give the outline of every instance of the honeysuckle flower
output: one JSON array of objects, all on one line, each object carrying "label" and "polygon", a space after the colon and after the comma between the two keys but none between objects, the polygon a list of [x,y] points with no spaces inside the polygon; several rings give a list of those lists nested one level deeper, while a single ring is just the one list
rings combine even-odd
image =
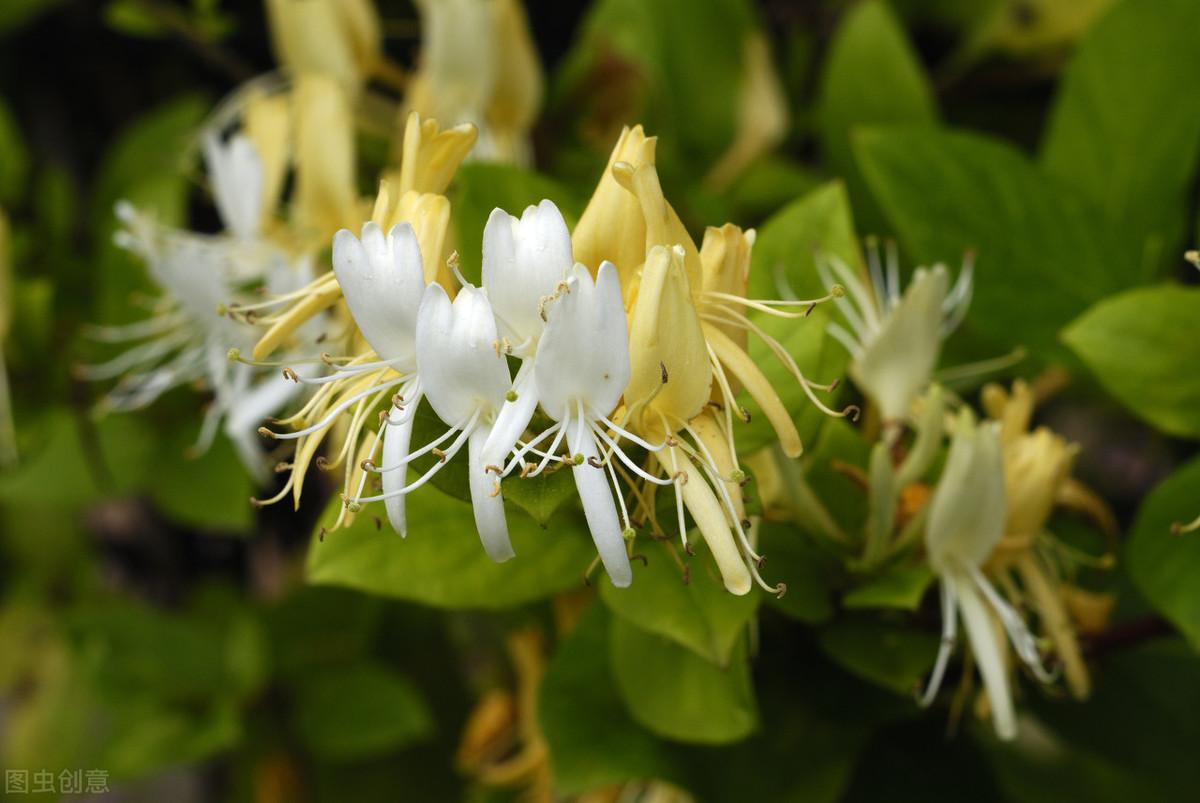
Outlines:
[{"label": "honeysuckle flower", "polygon": [[[454,282],[446,263],[450,208],[449,201],[443,194],[458,166],[475,141],[475,128],[469,124],[443,131],[435,120],[423,120],[415,112],[407,118],[400,167],[384,174],[371,219],[386,232],[398,223],[407,222],[414,227],[421,250],[427,281],[438,281],[445,287],[452,287]],[[336,305],[343,296],[334,273],[327,273],[299,291],[241,310],[255,315],[259,324],[268,327],[254,347],[252,357],[256,360],[265,360],[311,318]],[[280,310],[264,316],[258,313],[271,310]],[[333,186],[343,186],[339,180]]]},{"label": "honeysuckle flower", "polygon": [[898,259],[894,248],[888,248],[884,267],[875,248],[869,248],[870,281],[866,281],[837,257],[822,257],[817,266],[824,281],[832,285],[835,276],[847,292],[835,301],[849,328],[831,322],[827,329],[851,354],[850,374],[863,393],[878,406],[883,422],[891,431],[909,415],[912,403],[930,384],[944,338],[961,323],[970,301],[972,288],[972,261],[968,258],[952,288],[944,265],[916,269],[907,289],[901,294]]},{"label": "honeysuckle flower", "polygon": [[371,0],[267,0],[266,5],[273,48],[278,62],[294,74],[323,74],[337,80],[346,91],[356,92],[379,65],[382,51],[381,23]]},{"label": "honeysuckle flower", "polygon": [[530,160],[529,132],[542,100],[542,76],[524,12],[517,0],[423,0],[417,3],[422,23],[422,46],[418,68],[408,83],[406,102],[407,108],[450,123],[472,123],[480,129],[479,144],[473,155],[479,159],[525,164]]},{"label": "honeysuckle flower", "polygon": [[350,100],[344,88],[331,78],[318,73],[298,75],[293,93],[296,181],[293,213],[299,228],[309,230],[313,239],[323,243],[337,230],[357,223],[364,216],[356,188],[354,130]]},{"label": "honeysuckle flower", "polygon": [[613,171],[617,164],[628,165],[630,170],[636,170],[649,159],[653,163],[656,139],[646,137],[641,125],[624,128],[595,189],[572,233],[572,246],[575,259],[595,271],[605,261],[616,264],[627,299],[637,270],[646,259],[646,224],[639,199],[619,183]]},{"label": "honeysuckle flower", "polygon": [[1090,692],[1090,677],[1081,652],[1067,602],[1068,583],[1063,574],[1067,562],[1055,559],[1054,542],[1045,527],[1055,507],[1068,504],[1093,516],[1101,528],[1115,533],[1110,514],[1096,496],[1070,477],[1078,446],[1043,426],[1030,431],[1034,402],[1032,390],[1023,381],[1016,381],[1010,393],[996,385],[985,386],[982,396],[985,411],[1000,423],[1009,506],[1004,536],[989,561],[988,570],[999,577],[1011,571],[1020,584],[1006,583],[1002,586],[1014,604],[1030,603],[1063,668],[1066,683],[1074,696],[1083,700]]},{"label": "honeysuckle flower", "polygon": [[[540,441],[554,437],[546,454],[553,456],[564,436],[572,458],[572,470],[588,525],[606,571],[615,587],[626,587],[633,581],[624,535],[633,532],[612,460],[619,459],[631,472],[649,476],[619,448],[619,441],[623,436],[653,451],[659,449],[622,429],[608,417],[617,406],[630,377],[629,341],[617,270],[610,262],[601,264],[594,282],[586,267],[576,263],[566,284],[549,306],[546,325],[537,350],[537,394],[543,409],[556,423],[523,448],[530,451]],[[613,488],[621,501],[623,523],[619,520],[613,496]]]},{"label": "honeysuckle flower", "polygon": [[100,404],[101,411],[127,411],[146,407],[169,389],[200,380],[214,393],[193,452],[206,451],[221,424],[249,471],[262,482],[267,474],[254,432],[262,418],[274,412],[295,394],[296,388],[276,375],[262,378],[262,372],[245,365],[231,365],[225,357],[230,347],[248,347],[253,340],[253,329],[218,313],[228,300],[238,297],[246,283],[264,283],[279,291],[291,289],[311,275],[311,263],[303,257],[295,260],[259,236],[265,198],[262,161],[249,137],[239,133],[223,141],[212,131],[202,137],[202,148],[218,212],[227,228],[225,235],[201,235],[165,227],[124,201],[117,205],[117,216],[124,227],[115,236],[116,243],[141,257],[163,293],[151,318],[127,325],[90,327],[89,332],[95,341],[135,344],[108,362],[76,367],[79,377],[96,381],[121,378]]},{"label": "honeysuckle flower", "polygon": [[996,423],[977,424],[969,410],[963,410],[956,420],[952,442],[941,477],[931,499],[925,533],[925,543],[928,560],[939,581],[943,620],[942,643],[922,704],[930,704],[937,693],[956,641],[958,617],[960,611],[974,657],[982,676],[996,733],[1003,739],[1015,738],[1017,728],[1008,676],[1000,639],[993,622],[993,614],[1000,620],[1018,657],[1045,683],[1053,679],[1042,666],[1036,642],[1018,613],[994,588],[981,569],[1004,534],[1008,511],[1002,448]]},{"label": "honeysuckle flower", "polygon": [[502,350],[522,360],[508,400],[496,420],[491,439],[484,450],[485,465],[503,465],[508,454],[528,425],[538,403],[538,384],[535,378],[535,358],[546,322],[546,304],[567,277],[572,265],[571,241],[565,221],[553,202],[544,200],[536,206],[527,207],[519,220],[498,208],[493,211],[484,229],[482,252],[482,284],[497,320]]}]

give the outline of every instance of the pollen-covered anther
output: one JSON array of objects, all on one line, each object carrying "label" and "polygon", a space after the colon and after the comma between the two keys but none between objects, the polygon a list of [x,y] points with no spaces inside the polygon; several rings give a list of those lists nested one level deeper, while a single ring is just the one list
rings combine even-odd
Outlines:
[{"label": "pollen-covered anther", "polygon": [[365,459],[360,462],[360,467],[364,472],[373,473],[378,473],[379,470],[376,464],[370,459]]},{"label": "pollen-covered anther", "polygon": [[662,384],[667,384],[669,380],[669,375],[665,363],[660,361],[660,365],[661,379]]},{"label": "pollen-covered anther", "polygon": [[438,448],[431,448],[430,452],[439,458],[439,462],[445,463],[447,457],[446,453],[442,450]]},{"label": "pollen-covered anther", "polygon": [[282,370],[282,374],[284,378],[293,382],[299,384],[300,378],[294,369],[285,366]]},{"label": "pollen-covered anther", "polygon": [[498,497],[501,493],[501,483],[499,479],[495,479],[493,489],[490,494],[491,497]]},{"label": "pollen-covered anther", "polygon": [[785,595],[787,591],[787,585],[781,582],[775,585],[774,593],[777,599],[782,599]]},{"label": "pollen-covered anther", "polygon": [[503,472],[503,467],[493,464],[489,464],[485,467],[485,471],[497,475],[501,475]]},{"label": "pollen-covered anther", "polygon": [[738,406],[737,410],[739,418],[745,423],[749,424],[752,420],[752,416],[750,412],[746,407]]},{"label": "pollen-covered anther", "polygon": [[595,456],[588,456],[587,461],[588,465],[594,468],[601,469],[605,468],[605,463],[599,458]]},{"label": "pollen-covered anther", "polygon": [[278,462],[274,468],[275,473],[284,473],[291,470],[294,464],[284,461]]},{"label": "pollen-covered anther", "polygon": [[271,430],[264,426],[265,427],[259,427],[257,431],[259,435],[268,438],[273,439],[277,439],[277,434]]},{"label": "pollen-covered anther", "polygon": [[330,470],[330,461],[323,455],[318,455],[314,461],[316,466],[320,470],[326,471]]},{"label": "pollen-covered anther", "polygon": [[689,480],[689,474],[685,471],[679,471],[672,475],[672,480],[677,482],[681,485],[686,485]]}]

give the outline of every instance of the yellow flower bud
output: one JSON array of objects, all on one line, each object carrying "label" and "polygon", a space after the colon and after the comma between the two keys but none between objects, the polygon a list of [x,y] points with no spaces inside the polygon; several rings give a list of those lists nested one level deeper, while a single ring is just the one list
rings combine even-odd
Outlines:
[{"label": "yellow flower bud", "polygon": [[392,173],[391,180],[395,181],[397,194],[412,192],[444,194],[459,167],[477,141],[478,132],[474,125],[463,124],[443,131],[436,119],[423,119],[416,111],[406,115],[399,170]]},{"label": "yellow flower bud", "polygon": [[263,217],[268,217],[278,204],[290,158],[291,115],[290,100],[287,94],[258,94],[247,99],[242,115],[245,133],[254,145],[262,163],[263,171]]},{"label": "yellow flower bud", "polygon": [[653,164],[657,139],[645,137],[643,128],[639,125],[632,128],[625,128],[611,154],[607,165],[589,202],[572,233],[573,257],[594,273],[605,259],[615,264],[628,300],[628,289],[638,268],[646,258],[646,225],[638,198],[618,183],[613,168],[620,162],[635,170],[647,161]]},{"label": "yellow flower bud", "polygon": [[703,333],[684,267],[684,250],[680,245],[670,249],[656,245],[647,256],[630,322],[631,378],[624,394],[633,425],[652,438],[663,438],[697,415],[708,401],[712,382],[712,371]]}]

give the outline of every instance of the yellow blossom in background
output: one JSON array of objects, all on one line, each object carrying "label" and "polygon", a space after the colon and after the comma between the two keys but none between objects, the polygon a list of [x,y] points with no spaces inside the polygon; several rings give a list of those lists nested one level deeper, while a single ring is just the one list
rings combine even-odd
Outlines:
[{"label": "yellow blossom in background", "polygon": [[346,93],[356,94],[379,64],[382,50],[381,24],[374,3],[369,0],[265,0],[273,46],[278,62],[295,76],[317,73],[327,76],[338,82]]}]

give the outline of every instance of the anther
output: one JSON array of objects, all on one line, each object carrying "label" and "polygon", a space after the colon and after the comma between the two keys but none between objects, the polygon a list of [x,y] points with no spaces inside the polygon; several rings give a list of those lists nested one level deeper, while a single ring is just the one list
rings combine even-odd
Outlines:
[{"label": "anther", "polygon": [[373,521],[378,532],[382,530],[382,519],[378,516],[373,516]]},{"label": "anther", "polygon": [[227,351],[227,359],[230,361],[235,362],[239,361],[241,357],[239,348],[233,347]]},{"label": "anther", "polygon": [[648,566],[648,559],[645,555],[639,554],[634,554],[630,556],[630,561],[641,561],[643,566]]},{"label": "anther", "polygon": [[594,468],[600,469],[604,468],[604,464],[598,457],[594,456],[589,456],[587,459],[587,463]]},{"label": "anther", "polygon": [[747,424],[752,421],[752,417],[750,411],[744,407],[739,405],[738,410],[738,414],[742,421]]},{"label": "anther", "polygon": [[326,529],[323,525],[319,530],[319,541],[321,542],[325,541]]},{"label": "anther", "polygon": [[274,468],[275,473],[283,473],[292,469],[292,464],[284,461],[278,462]]},{"label": "anther", "polygon": [[284,367],[282,370],[282,374],[284,378],[292,381],[297,384],[301,381],[298,375],[291,367]]},{"label": "anther", "polygon": [[742,519],[740,522],[741,527],[745,530],[749,530],[751,528],[752,524],[749,519]]},{"label": "anther", "polygon": [[445,463],[446,459],[446,453],[438,448],[435,447],[431,449],[431,453],[435,455],[439,458],[439,462]]},{"label": "anther", "polygon": [[400,393],[397,393],[392,396],[392,406],[396,408],[402,410],[405,399]]},{"label": "anther", "polygon": [[363,459],[360,464],[360,468],[365,472],[372,473],[377,472],[377,466],[369,459]]},{"label": "anther", "polygon": [[502,467],[492,464],[488,464],[490,465],[485,466],[485,472],[500,475],[503,471]]},{"label": "anther", "polygon": [[260,436],[266,437],[272,439],[276,439],[276,433],[265,427],[259,427],[257,431]]},{"label": "anther", "polygon": [[786,584],[781,582],[775,586],[774,592],[777,599],[782,599],[787,592],[787,588]]},{"label": "anther", "polygon": [[1200,268],[1200,251],[1194,250],[1189,250],[1184,255],[1186,260]]},{"label": "anther", "polygon": [[677,471],[672,477],[673,481],[677,481],[681,486],[687,484],[689,478],[687,472],[683,471]]},{"label": "anther", "polygon": [[848,416],[852,422],[858,422],[862,410],[856,405],[851,404],[844,408],[842,412],[843,416]]},{"label": "anther", "polygon": [[661,383],[663,384],[667,384],[669,379],[668,372],[664,362],[660,361]]},{"label": "anther", "polygon": [[501,483],[499,479],[494,480],[494,487],[489,496],[494,498],[501,494]]},{"label": "anther", "polygon": [[322,455],[318,455],[315,460],[315,464],[319,470],[329,470],[329,461]]},{"label": "anther", "polygon": [[828,392],[832,392],[836,390],[840,386],[841,378],[839,377],[833,380],[830,384],[828,388]]}]

